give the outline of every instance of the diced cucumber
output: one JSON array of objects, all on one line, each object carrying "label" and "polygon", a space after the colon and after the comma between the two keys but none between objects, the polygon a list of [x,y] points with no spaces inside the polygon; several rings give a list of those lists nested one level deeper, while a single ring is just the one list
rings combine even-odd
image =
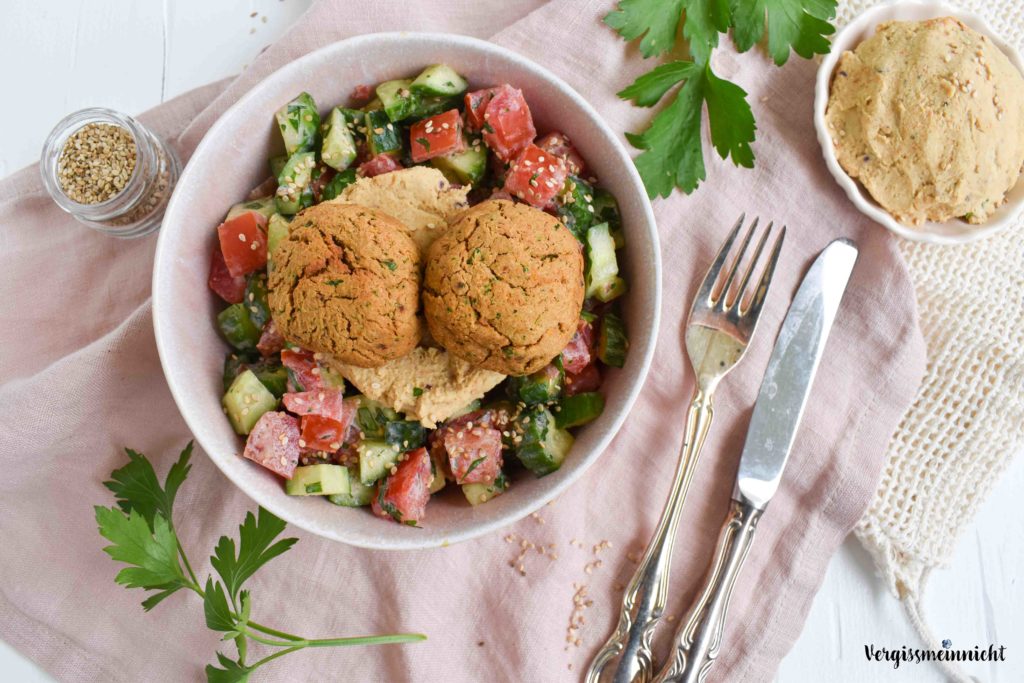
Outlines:
[{"label": "diced cucumber", "polygon": [[557,199],[557,213],[563,222],[577,238],[581,242],[586,242],[587,231],[595,223],[595,216],[593,204],[594,190],[590,184],[575,175],[570,175],[566,180],[565,184]]},{"label": "diced cucumber", "polygon": [[409,116],[408,120],[411,121],[419,120],[445,112],[458,106],[458,97],[432,96],[418,96],[412,111]]},{"label": "diced cucumber", "polygon": [[356,145],[352,130],[348,127],[349,122],[342,108],[335,107],[329,114],[325,125],[321,153],[321,157],[324,163],[338,171],[344,171],[350,166],[357,156]]},{"label": "diced cucumber", "polygon": [[222,380],[223,392],[227,391],[237,376],[246,370],[249,363],[257,361],[258,356],[254,354],[251,356],[245,353],[240,353],[232,351],[228,353],[225,357]]},{"label": "diced cucumber", "polygon": [[274,213],[275,204],[273,195],[262,198],[243,202],[233,205],[229,210],[224,221],[228,221],[246,212],[254,212],[269,218],[270,215]]},{"label": "diced cucumber", "polygon": [[398,80],[385,81],[376,87],[376,93],[389,120],[393,122],[397,122],[409,117],[413,112],[418,96],[413,93],[410,88],[413,82],[409,79],[396,79]]},{"label": "diced cucumber", "polygon": [[286,481],[285,488],[288,495],[298,496],[317,495],[350,495],[350,489],[349,470],[344,466],[329,464],[316,464],[296,467],[290,480]]},{"label": "diced cucumber", "polygon": [[360,394],[358,398],[358,406],[356,416],[356,425],[363,434],[364,438],[382,440],[385,436],[385,428],[388,422],[400,420],[398,413],[389,407]]},{"label": "diced cucumber", "polygon": [[373,111],[378,111],[383,110],[383,105],[379,97],[374,97],[373,99],[361,108],[361,112],[367,113]]},{"label": "diced cucumber", "polygon": [[430,96],[454,96],[465,92],[468,86],[466,80],[446,64],[438,64],[427,67],[412,81],[410,89],[415,93]]},{"label": "diced cucumber", "polygon": [[609,312],[603,316],[600,329],[597,348],[597,354],[600,360],[609,366],[620,368],[624,365],[628,348],[628,340],[622,319],[615,314]]},{"label": "diced cucumber", "polygon": [[475,399],[465,406],[448,417],[449,421],[480,409],[481,403],[479,399]]},{"label": "diced cucumber", "polygon": [[341,373],[331,367],[319,363],[320,374],[319,374],[323,385],[327,388],[344,390],[345,386],[345,381]]},{"label": "diced cucumber", "polygon": [[355,109],[344,107],[337,107],[344,117],[347,127],[353,135],[354,139],[359,139],[363,137],[363,133],[360,129],[364,128],[365,124],[365,111],[359,109]]},{"label": "diced cucumber", "polygon": [[463,493],[469,503],[474,506],[487,502],[507,490],[509,486],[507,478],[501,472],[493,483],[488,484],[478,483],[462,484],[461,487]]},{"label": "diced cucumber", "polygon": [[320,116],[313,98],[307,92],[302,92],[297,97],[277,111],[275,115],[287,154],[292,157],[296,152],[306,152],[315,150],[320,126]]},{"label": "diced cucumber", "polygon": [[530,405],[542,404],[555,400],[561,394],[564,373],[553,366],[548,366],[528,376],[508,377],[508,392],[511,399]]},{"label": "diced cucumber", "polygon": [[399,450],[382,441],[363,439],[357,447],[359,457],[360,479],[364,485],[369,485],[385,476],[391,466],[397,463],[400,455]]},{"label": "diced cucumber", "polygon": [[522,413],[515,422],[515,428],[521,439],[516,448],[515,454],[522,464],[537,476],[543,476],[559,469],[574,440],[572,436],[567,430],[558,428],[552,415],[547,409],[538,406]]},{"label": "diced cucumber", "polygon": [[247,276],[247,282],[244,294],[243,303],[249,311],[249,316],[253,325],[260,329],[261,333],[263,328],[270,319],[268,299],[267,274],[262,271],[255,271]]},{"label": "diced cucumber", "polygon": [[431,465],[432,479],[429,488],[429,492],[432,494],[436,493],[444,488],[446,484],[445,471],[443,466],[433,454],[431,454]]},{"label": "diced cucumber", "polygon": [[475,185],[483,179],[487,170],[487,151],[478,138],[473,141],[467,139],[464,152],[433,158],[430,161],[431,166],[441,171],[450,182],[465,185]]},{"label": "diced cucumber", "polygon": [[423,446],[426,441],[426,430],[418,421],[394,420],[386,423],[384,429],[384,436],[385,442],[403,452],[409,451]]},{"label": "diced cucumber", "polygon": [[287,390],[287,371],[281,363],[276,360],[266,359],[249,365],[248,367],[272,394],[278,398],[282,397]]},{"label": "diced cucumber", "polygon": [[301,208],[303,192],[310,186],[313,171],[316,166],[315,152],[299,152],[290,157],[278,177],[279,186],[275,196],[277,212],[286,215],[293,215]]},{"label": "diced cucumber", "polygon": [[350,168],[342,172],[338,173],[325,185],[321,191],[321,201],[328,201],[337,198],[345,188],[357,180],[357,173],[355,168]]},{"label": "diced cucumber", "polygon": [[232,426],[238,434],[247,435],[259,419],[264,413],[274,410],[278,404],[278,400],[257,377],[251,370],[246,370],[236,377],[222,399],[222,404]]},{"label": "diced cucumber", "polygon": [[389,119],[386,113],[382,111],[372,111],[367,113],[366,118],[367,139],[371,156],[385,153],[395,156],[400,156],[403,150],[403,141],[399,130]]},{"label": "diced cucumber", "polygon": [[251,319],[249,310],[244,303],[237,303],[227,307],[217,316],[218,328],[226,341],[237,350],[244,351],[255,349],[261,335],[261,328],[256,326]]},{"label": "diced cucumber", "polygon": [[347,494],[336,494],[328,496],[328,500],[332,503],[336,505],[348,507],[359,507],[368,505],[371,503],[374,493],[374,486],[363,485],[359,478],[358,472],[353,468],[348,468],[348,479],[350,490]]},{"label": "diced cucumber", "polygon": [[592,195],[593,199],[592,204],[594,208],[595,222],[606,222],[615,241],[616,248],[622,248],[624,244],[624,236],[622,230],[621,217],[617,201],[611,193],[603,189],[595,188]]},{"label": "diced cucumber", "polygon": [[558,428],[565,429],[586,424],[596,419],[603,411],[605,403],[603,395],[597,392],[586,392],[570,396],[564,397],[560,402],[555,412],[555,423]]},{"label": "diced cucumber", "polygon": [[274,178],[278,178],[281,172],[288,160],[288,155],[277,155],[272,157],[268,161],[268,163],[271,174]]},{"label": "diced cucumber", "polygon": [[586,254],[587,258],[586,279],[586,298],[595,297],[602,301],[610,301],[621,292],[622,285],[619,284],[617,261],[614,242],[607,223],[602,223],[588,228],[586,236]]},{"label": "diced cucumber", "polygon": [[269,217],[267,237],[268,251],[271,261],[274,250],[279,243],[288,236],[290,230],[289,225],[292,219],[279,213],[275,213]]}]

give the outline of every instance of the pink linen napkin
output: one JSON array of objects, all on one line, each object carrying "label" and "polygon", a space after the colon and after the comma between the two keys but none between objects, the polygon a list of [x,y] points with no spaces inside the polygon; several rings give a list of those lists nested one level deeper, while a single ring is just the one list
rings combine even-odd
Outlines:
[{"label": "pink linen napkin", "polygon": [[[253,579],[254,619],[311,637],[420,630],[431,639],[413,646],[301,652],[262,669],[257,680],[449,681],[575,681],[614,623],[621,591],[657,519],[670,480],[692,382],[680,336],[691,297],[720,240],[741,211],[786,223],[791,231],[757,338],[745,360],[718,392],[716,419],[691,490],[680,533],[669,612],[679,619],[703,576],[728,502],[743,434],[771,345],[792,294],[812,256],[836,236],[854,238],[862,253],[837,322],[782,486],[766,515],[733,598],[729,624],[712,681],[767,681],[797,636],[830,557],[867,506],[881,468],[883,451],[923,372],[924,357],[908,275],[889,235],[855,211],[829,177],[814,137],[811,116],[814,65],[798,59],[778,70],[759,54],[735,55],[723,49],[715,69],[745,87],[758,119],[757,168],[749,172],[709,158],[709,181],[695,194],[655,202],[665,264],[662,327],[654,365],[637,405],[610,449],[581,481],[548,507],[499,533],[448,548],[403,554],[353,549],[292,529],[302,542]],[[122,446],[144,450],[163,472],[189,437],[164,383],[154,345],[148,296],[155,237],[123,242],[99,236],[72,222],[47,199],[33,166],[0,183],[0,443],[5,475],[0,482],[0,636],[59,679],[81,681],[196,681],[220,644],[204,626],[200,601],[180,593],[145,615],[138,605],[142,595],[114,586],[114,564],[102,553],[90,506],[111,502],[100,482],[123,461]],[[322,0],[235,81],[199,88],[142,116],[187,157],[218,114],[266,74],[303,53],[348,36],[383,30],[436,30],[488,37],[551,68],[584,95],[617,131],[637,130],[649,115],[616,99],[613,93],[651,66],[600,22],[611,2],[563,0],[503,3],[485,11],[472,1],[438,3]],[[201,575],[210,570],[203,558],[221,533],[231,533],[252,504],[199,451],[176,508],[182,539]]]}]

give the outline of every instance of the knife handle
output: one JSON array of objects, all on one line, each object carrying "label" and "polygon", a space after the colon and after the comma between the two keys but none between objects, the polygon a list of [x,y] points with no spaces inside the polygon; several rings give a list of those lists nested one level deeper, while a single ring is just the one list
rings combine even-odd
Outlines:
[{"label": "knife handle", "polygon": [[719,652],[723,635],[727,610],[734,585],[753,540],[759,520],[763,511],[744,501],[734,499],[720,535],[712,564],[699,598],[686,617],[673,639],[673,651],[669,660],[655,679],[655,683],[700,683],[704,681]]}]

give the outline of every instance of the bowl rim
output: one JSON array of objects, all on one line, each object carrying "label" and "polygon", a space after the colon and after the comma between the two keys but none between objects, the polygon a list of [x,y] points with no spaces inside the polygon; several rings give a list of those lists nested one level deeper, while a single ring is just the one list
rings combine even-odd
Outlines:
[{"label": "bowl rim", "polygon": [[[1003,217],[953,235],[929,231],[929,226],[943,224],[930,221],[916,227],[901,224],[867,194],[866,190],[841,168],[835,153],[831,136],[828,132],[825,116],[833,73],[842,52],[855,46],[840,48],[853,35],[874,27],[895,9],[916,7],[938,16],[952,16],[962,21],[989,38],[1024,76],[1024,62],[1019,51],[1000,36],[984,18],[973,12],[936,0],[889,0],[864,9],[853,17],[831,40],[832,48],[819,65],[816,76],[813,120],[817,136],[828,169],[851,201],[862,213],[901,237],[911,241],[947,245],[966,244],[992,236],[1014,225],[1024,210],[1024,199],[1017,200]],[[1018,183],[1024,182],[1024,178],[1018,178]]]},{"label": "bowl rim", "polygon": [[[446,536],[442,542],[421,540],[414,536],[380,535],[381,542],[362,536],[350,538],[336,532],[336,527],[320,528],[302,515],[292,515],[277,504],[278,496],[265,497],[244,487],[227,466],[225,456],[203,449],[220,471],[251,500],[287,522],[323,538],[362,548],[381,550],[408,550],[441,547],[479,537],[508,526],[535,512],[577,482],[607,450],[612,439],[617,435],[644,385],[652,362],[660,327],[662,295],[662,265],[658,230],[651,203],[635,165],[618,136],[588,101],[557,75],[527,57],[507,48],[474,37],[436,32],[390,31],[358,35],[330,43],[290,61],[261,79],[219,115],[194,150],[190,159],[202,158],[204,151],[212,145],[234,113],[248,106],[269,83],[292,78],[301,73],[308,62],[344,45],[346,49],[356,49],[366,43],[414,38],[445,43],[506,60],[548,82],[603,131],[611,144],[612,151],[624,163],[630,187],[620,189],[638,195],[651,256],[646,265],[653,270],[653,287],[649,313],[650,333],[643,347],[631,347],[632,354],[641,356],[635,376],[630,380],[622,407],[584,458],[583,466],[564,472],[561,480],[535,497],[459,532]],[[179,412],[195,440],[202,446],[202,429],[182,406],[188,405],[187,389],[178,384],[170,370],[170,349],[165,347],[162,308],[155,293],[161,291],[158,281],[171,264],[169,231],[161,229],[156,246],[151,284],[154,334],[162,372]],[[187,178],[191,161],[185,167],[168,203],[165,215],[172,216],[181,211],[180,179]]]}]

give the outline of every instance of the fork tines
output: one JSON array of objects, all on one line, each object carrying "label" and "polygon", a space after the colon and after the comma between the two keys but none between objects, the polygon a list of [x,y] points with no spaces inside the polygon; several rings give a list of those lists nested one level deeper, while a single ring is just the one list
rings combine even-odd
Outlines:
[{"label": "fork tines", "polygon": [[[742,214],[730,232],[709,269],[698,295],[699,299],[706,301],[709,307],[732,312],[740,316],[759,313],[780,254],[786,231],[785,225],[779,230],[753,291],[748,293],[747,289],[762,260],[763,253],[773,231],[774,223],[770,222],[758,239],[752,255],[748,257],[747,253],[757,231],[759,219],[755,217],[747,229],[738,250],[730,256],[745,220],[745,214]],[[727,259],[730,264],[725,268]]]}]

